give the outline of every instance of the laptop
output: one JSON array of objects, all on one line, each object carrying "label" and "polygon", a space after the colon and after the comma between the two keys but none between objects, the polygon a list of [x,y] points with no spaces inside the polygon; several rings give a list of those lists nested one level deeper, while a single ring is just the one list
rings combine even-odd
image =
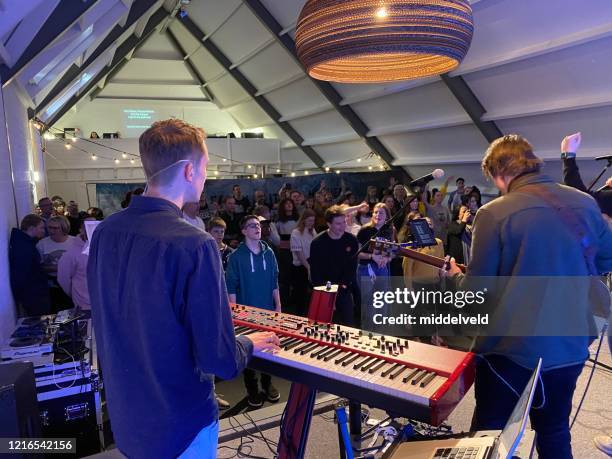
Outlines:
[{"label": "laptop", "polygon": [[481,437],[460,438],[406,442],[399,444],[390,451],[386,459],[511,459],[516,450],[525,431],[536,388],[540,374],[542,362],[540,358],[537,366],[527,384],[502,432],[496,437],[487,436]]}]

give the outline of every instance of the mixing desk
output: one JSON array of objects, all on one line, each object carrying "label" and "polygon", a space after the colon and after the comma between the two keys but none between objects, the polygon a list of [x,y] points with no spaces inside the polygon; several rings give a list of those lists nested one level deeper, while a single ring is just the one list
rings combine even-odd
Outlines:
[{"label": "mixing desk", "polygon": [[281,350],[275,353],[259,352],[255,354],[250,366],[255,369],[293,381],[302,383],[322,391],[359,401],[397,415],[437,425],[444,421],[467,392],[474,380],[474,354],[383,335],[376,335],[354,328],[328,323],[318,323],[302,317],[234,304],[232,311],[236,335],[246,335],[258,331],[274,331],[280,338]]}]

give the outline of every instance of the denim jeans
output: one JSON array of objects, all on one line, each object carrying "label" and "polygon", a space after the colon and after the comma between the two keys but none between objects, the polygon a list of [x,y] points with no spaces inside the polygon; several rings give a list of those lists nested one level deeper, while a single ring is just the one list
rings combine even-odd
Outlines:
[{"label": "denim jeans", "polygon": [[199,432],[191,443],[183,453],[177,459],[215,459],[217,456],[217,449],[219,425],[218,421],[215,422],[206,426]]},{"label": "denim jeans", "polygon": [[[572,459],[569,419],[572,407],[572,399],[577,380],[585,364],[579,364],[545,371],[541,374],[544,390],[545,404],[539,409],[535,409],[542,405],[542,384],[538,383],[534,397],[530,414],[531,426],[536,431],[536,445],[539,457],[543,459]],[[503,429],[518,400],[517,396],[493,373],[484,358],[479,358],[476,368],[475,393],[476,403],[471,430],[492,430]],[[487,355],[486,359],[500,376],[501,376],[521,395],[533,371],[516,364],[506,357],[498,355]]]}]

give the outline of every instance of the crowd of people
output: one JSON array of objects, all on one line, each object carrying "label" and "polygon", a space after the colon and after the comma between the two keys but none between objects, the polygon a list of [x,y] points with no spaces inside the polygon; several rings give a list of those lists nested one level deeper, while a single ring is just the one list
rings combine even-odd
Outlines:
[{"label": "crowd of people", "polygon": [[[110,415],[117,444],[124,454],[136,457],[200,455],[214,457],[220,401],[215,402],[214,378],[232,378],[243,372],[250,406],[262,406],[264,398],[275,402],[281,397],[270,376],[245,369],[254,350],[278,350],[279,338],[270,332],[235,337],[228,305],[232,302],[278,311],[306,314],[310,288],[330,282],[339,286],[333,322],[360,327],[360,312],[374,289],[386,289],[391,275],[402,275],[408,287],[432,289],[445,278],[460,288],[474,276],[525,276],[601,274],[612,270],[612,234],[600,211],[610,214],[600,195],[596,195],[600,208],[588,195],[557,184],[540,172],[543,162],[534,155],[532,146],[519,135],[504,136],[491,144],[482,163],[483,170],[504,196],[483,206],[481,191],[457,177],[455,190],[449,193],[450,177],[440,189],[412,189],[392,178],[385,190],[369,186],[362,201],[345,186],[336,197],[323,180],[317,190],[306,192],[284,185],[274,197],[256,189],[251,200],[235,184],[231,195],[210,203],[203,194],[208,158],[203,131],[177,119],[155,123],[140,139],[140,152],[147,180],[147,192],[126,195],[126,209],[108,217],[93,234],[88,261],[81,248],[86,239],[82,221],[103,218],[99,209],[90,208],[86,214],[79,213],[77,203],[42,198],[38,213],[26,216],[10,237],[11,282],[16,303],[28,315],[41,313],[28,307],[55,303],[50,289],[59,287],[79,307],[91,303],[101,365],[104,371]],[[570,458],[569,411],[576,381],[588,356],[589,336],[537,336],[480,343],[476,376],[476,407],[473,429],[501,429],[515,402],[514,393],[524,387],[537,358],[543,357],[542,388],[536,395],[543,407],[531,415],[540,457]],[[441,271],[414,260],[393,258],[366,248],[372,238],[401,243],[413,241],[411,221],[429,224],[435,237],[435,245],[415,249],[438,256],[451,255],[450,271]],[[591,234],[592,249],[580,244],[560,213],[566,208],[578,216],[581,232]],[[587,316],[588,301],[575,291],[570,303]],[[528,291],[515,293],[533,310],[548,306],[534,303]],[[565,156],[566,178],[579,172],[572,157]],[[457,266],[458,261],[470,265],[465,276]],[[563,206],[551,205],[550,196],[562,198]],[[500,304],[511,313],[516,303]],[[553,231],[556,245],[547,243]],[[566,147],[576,151],[580,141]],[[441,344],[429,336],[418,338]],[[553,258],[559,262],[550,267],[548,261]]]},{"label": "crowd of people", "polygon": [[100,221],[104,218],[103,213],[99,208],[91,207],[84,211],[79,211],[78,203],[70,200],[68,204],[59,196],[41,198],[33,213],[25,216],[22,220],[19,227],[12,230],[9,247],[10,281],[15,302],[20,316],[32,316],[55,313],[61,310],[78,306],[83,309],[91,309],[86,278],[87,256],[82,253],[87,236],[84,223],[87,219]]}]

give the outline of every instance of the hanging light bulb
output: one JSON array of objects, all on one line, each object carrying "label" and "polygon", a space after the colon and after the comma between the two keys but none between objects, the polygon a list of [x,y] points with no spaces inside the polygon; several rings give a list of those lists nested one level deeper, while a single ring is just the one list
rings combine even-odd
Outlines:
[{"label": "hanging light bulb", "polygon": [[295,172],[291,172],[291,177],[295,177],[296,176]]},{"label": "hanging light bulb", "polygon": [[328,172],[330,171],[330,168],[329,167],[325,167],[325,171]]},{"label": "hanging light bulb", "polygon": [[122,153],[122,157],[123,159],[127,159],[127,154],[126,153]]},{"label": "hanging light bulb", "polygon": [[358,158],[357,161],[358,162],[362,162],[362,158]]},{"label": "hanging light bulb", "polygon": [[215,170],[214,173],[214,175],[217,175],[215,176],[219,175],[219,171],[217,170]]},{"label": "hanging light bulb", "polygon": [[276,173],[280,173],[282,171],[280,169],[276,169]]},{"label": "hanging light bulb", "polygon": [[54,139],[54,135],[53,134],[49,132],[45,132],[43,136],[45,140],[52,140]]},{"label": "hanging light bulb", "polygon": [[383,164],[380,164],[379,167],[380,170],[384,170],[384,168],[385,168]]},{"label": "hanging light bulb", "polygon": [[340,170],[336,170],[336,172],[335,170],[336,174],[340,174]]},{"label": "hanging light bulb", "polygon": [[73,143],[76,143],[78,139],[76,138],[78,137],[72,137],[71,140]]},{"label": "hanging light bulb", "polygon": [[115,158],[114,161],[115,164],[119,164],[120,163],[119,159]]},{"label": "hanging light bulb", "polygon": [[222,158],[222,161],[225,162],[227,161],[227,158]]},{"label": "hanging light bulb", "polygon": [[259,178],[258,177],[258,174],[254,174],[253,177],[255,179]]},{"label": "hanging light bulb", "polygon": [[305,175],[309,175],[309,171],[307,170],[305,171],[304,172]]},{"label": "hanging light bulb", "polygon": [[130,163],[133,164],[135,164],[135,160],[134,159],[130,159]]},{"label": "hanging light bulb", "polygon": [[252,165],[248,164],[250,165],[247,165],[247,168],[250,169],[252,168]]},{"label": "hanging light bulb", "polygon": [[97,161],[97,156],[94,154],[92,154],[91,157],[91,159],[95,161],[96,159]]},{"label": "hanging light bulb", "polygon": [[69,144],[65,144],[65,148],[68,150],[69,150],[73,147]]},{"label": "hanging light bulb", "polygon": [[370,170],[373,170],[373,166],[369,165],[371,166],[368,166],[369,171]]}]

